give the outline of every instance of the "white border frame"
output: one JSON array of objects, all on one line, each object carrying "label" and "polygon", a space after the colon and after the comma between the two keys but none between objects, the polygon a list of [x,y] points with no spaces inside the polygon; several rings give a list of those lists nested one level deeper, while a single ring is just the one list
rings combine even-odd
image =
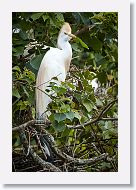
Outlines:
[{"label": "white border frame", "polygon": [[[5,0],[0,7],[0,18],[1,28],[0,32],[2,32],[1,37],[0,49],[1,53],[1,67],[0,72],[1,90],[0,101],[1,110],[0,114],[1,118],[1,125],[0,138],[1,142],[0,165],[1,163],[0,172],[1,170],[0,178],[1,182],[5,184],[130,184],[130,6],[129,1],[105,0],[100,1],[100,0],[81,0],[75,1],[71,0],[67,1],[57,0],[58,1],[53,0],[47,1],[43,0],[33,1],[33,2],[26,0],[21,1],[15,0],[13,1],[9,0]],[[12,172],[12,140],[11,136],[12,132],[12,104],[11,100],[12,90],[12,74],[11,70],[12,66],[12,55],[11,51],[12,47],[12,12],[21,12],[38,12],[42,11],[45,12],[61,12],[65,11],[72,12],[107,12],[118,12],[119,26],[119,87],[119,131],[119,167],[118,172],[72,172],[66,173],[60,172],[56,173],[50,172],[21,172],[23,173],[16,172]]]}]

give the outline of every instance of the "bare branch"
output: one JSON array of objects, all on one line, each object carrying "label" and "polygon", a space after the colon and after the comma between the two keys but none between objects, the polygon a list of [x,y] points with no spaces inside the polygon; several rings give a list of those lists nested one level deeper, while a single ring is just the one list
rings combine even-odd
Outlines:
[{"label": "bare branch", "polygon": [[101,117],[113,106],[113,104],[118,100],[116,99],[114,100],[107,105],[105,107],[99,114],[98,117],[92,120],[85,123],[74,126],[66,126],[69,128],[76,129],[80,129],[84,127],[85,126],[90,125],[99,121],[100,119],[101,121]]},{"label": "bare branch", "polygon": [[57,167],[50,163],[45,161],[41,158],[31,149],[30,148],[30,153],[33,158],[37,163],[43,167],[44,170],[45,168],[49,170],[49,171],[56,172],[61,172],[61,170]]},{"label": "bare branch", "polygon": [[29,145],[28,141],[24,132],[24,128],[30,125],[34,125],[37,128],[37,129],[41,129],[44,134],[44,138],[46,139],[49,144],[51,149],[59,158],[65,162],[73,163],[78,165],[87,164],[95,164],[100,161],[104,159],[108,156],[108,153],[104,153],[100,155],[97,157],[86,159],[74,158],[70,156],[65,153],[60,151],[57,147],[54,141],[54,139],[52,135],[48,132],[45,129],[45,127],[37,125],[35,125],[36,120],[32,120],[28,122],[24,124],[23,124],[18,127],[13,128],[14,130],[12,131],[19,131],[21,135],[22,132],[23,134],[21,140],[24,146],[26,154],[27,152],[28,154],[28,146],[29,148],[29,153],[37,163],[43,167],[45,170],[45,168],[50,170],[51,171],[61,171],[61,170],[52,164],[47,162],[38,156],[34,151]]},{"label": "bare branch", "polygon": [[49,171],[56,172],[61,172],[61,170],[52,164],[48,162],[47,162],[38,156],[31,147],[29,147],[29,144],[26,136],[24,130],[21,130],[20,132],[21,142],[22,142],[25,149],[25,152],[26,150],[28,154],[27,148],[28,149],[29,149],[29,153],[32,157],[39,165],[43,167],[44,170],[45,168],[49,170]]},{"label": "bare branch", "polygon": [[53,139],[52,135],[50,134],[42,127],[44,132],[45,132],[45,136],[44,136],[50,145],[50,146],[52,150],[58,157],[66,162],[70,162],[78,165],[87,164],[94,164],[104,159],[108,156],[108,153],[104,153],[100,155],[97,157],[92,158],[88,159],[86,159],[74,158],[70,156],[65,153],[60,151],[57,147],[55,143],[52,139]]},{"label": "bare branch", "polygon": [[26,128],[27,127],[35,124],[36,122],[36,120],[31,120],[17,127],[13,127],[12,130],[12,132],[17,131],[19,131]]},{"label": "bare branch", "polygon": [[83,27],[83,28],[79,30],[73,35],[78,36],[80,35],[88,30],[90,30],[95,27],[95,24],[91,25],[87,25]]}]

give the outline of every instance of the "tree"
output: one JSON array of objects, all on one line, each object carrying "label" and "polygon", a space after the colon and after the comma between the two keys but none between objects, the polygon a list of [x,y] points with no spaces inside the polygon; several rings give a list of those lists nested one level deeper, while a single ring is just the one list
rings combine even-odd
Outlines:
[{"label": "tree", "polygon": [[[91,172],[96,171],[118,171],[118,154],[117,143],[118,145],[117,114],[118,110],[117,105],[118,83],[118,16],[116,12],[67,13],[47,13],[43,12],[37,13],[24,13],[13,13],[13,67],[13,157],[13,162],[15,166],[15,171],[19,171],[18,167],[15,161],[16,156],[31,155],[35,164],[35,160],[39,164],[37,170],[44,169],[44,171],[87,171]],[[53,84],[51,84],[53,92],[57,93],[57,97],[52,97],[52,102],[47,109],[51,111],[49,119],[49,123],[44,124],[44,126],[35,126],[35,80],[39,66],[44,55],[48,49],[42,49],[44,45],[56,47],[57,34],[65,20],[71,24],[73,33],[77,35],[77,39],[72,41],[73,57],[69,74],[66,81],[61,84],[58,88]],[[46,159],[42,145],[43,139],[48,141],[53,153],[54,161],[50,162]],[[95,92],[90,82],[96,77],[99,84],[99,88]],[[22,152],[22,146],[24,147],[25,153]],[[54,140],[51,140],[53,135]],[[57,161],[59,157],[60,161]],[[35,166],[33,166],[33,171]],[[26,169],[25,171],[30,171]]]}]

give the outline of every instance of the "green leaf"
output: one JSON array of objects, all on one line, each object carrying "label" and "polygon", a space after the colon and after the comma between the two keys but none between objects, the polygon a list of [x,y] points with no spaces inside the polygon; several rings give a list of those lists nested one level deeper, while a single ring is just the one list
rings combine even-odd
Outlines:
[{"label": "green leaf", "polygon": [[16,133],[13,135],[12,142],[14,148],[19,146],[20,144],[21,146],[21,143],[19,135]]},{"label": "green leaf", "polygon": [[18,98],[20,98],[21,97],[19,93],[18,89],[13,87],[12,94],[14,96]]},{"label": "green leaf", "polygon": [[58,124],[61,120],[62,121],[66,119],[66,115],[63,113],[56,113],[54,114],[54,118],[57,122],[58,120]]},{"label": "green leaf", "polygon": [[27,96],[28,97],[29,97],[29,93],[27,91],[25,86],[23,85],[21,85],[24,91],[24,92]]},{"label": "green leaf", "polygon": [[65,130],[66,126],[64,122],[62,121],[60,122],[54,121],[53,124],[54,129],[58,132],[61,132]]},{"label": "green leaf", "polygon": [[69,112],[70,110],[70,105],[68,104],[62,103],[60,109],[62,112]]},{"label": "green leaf", "polygon": [[24,40],[28,39],[28,34],[24,31],[20,30],[19,34],[22,39]]},{"label": "green leaf", "polygon": [[108,129],[113,128],[113,125],[112,121],[106,121],[104,125],[104,130],[110,130]]},{"label": "green leaf", "polygon": [[96,51],[101,49],[102,47],[102,43],[98,38],[94,37],[92,38],[90,38],[89,42],[91,47],[95,50],[96,50]]},{"label": "green leaf", "polygon": [[91,112],[93,108],[93,106],[89,100],[86,100],[82,101],[82,103],[88,112]]},{"label": "green leaf", "polygon": [[96,65],[99,66],[105,63],[106,63],[106,59],[99,53],[95,53],[95,57]]},{"label": "green leaf", "polygon": [[13,49],[13,53],[14,51],[13,55],[18,57],[19,56],[23,54],[24,52],[24,47],[20,46],[19,46]]},{"label": "green leaf", "polygon": [[101,71],[103,72],[99,72],[96,77],[97,79],[98,77],[98,82],[99,80],[102,85],[103,83],[106,84],[107,80],[107,75],[105,71]]},{"label": "green leaf", "polygon": [[97,106],[103,106],[103,104],[101,100],[100,99],[96,99],[96,102]]},{"label": "green leaf", "polygon": [[78,119],[80,121],[81,120],[81,116],[78,112],[74,112],[74,117]]},{"label": "green leaf", "polygon": [[11,69],[14,71],[18,71],[21,72],[21,68],[20,70],[19,66],[15,66]]},{"label": "green leaf", "polygon": [[76,41],[80,43],[82,46],[83,47],[87,49],[89,49],[87,45],[78,37],[76,37]]},{"label": "green leaf", "polygon": [[35,57],[30,60],[30,64],[34,69],[38,70],[40,66],[42,60],[44,56],[44,54],[39,54],[41,55],[36,55]]},{"label": "green leaf", "polygon": [[65,137],[69,136],[70,130],[71,129],[65,128],[62,133],[61,137]]},{"label": "green leaf", "polygon": [[36,112],[34,107],[31,108],[31,109],[33,120],[35,117]]},{"label": "green leaf", "polygon": [[72,112],[65,113],[67,120],[68,118],[71,122],[74,118],[75,116],[75,113],[71,111]]},{"label": "green leaf", "polygon": [[32,21],[34,21],[40,18],[44,13],[36,13],[32,14],[31,18],[34,20]]},{"label": "green leaf", "polygon": [[49,20],[49,16],[47,15],[43,15],[42,17],[44,21],[45,22],[48,18]]},{"label": "green leaf", "polygon": [[68,82],[66,82],[67,86],[70,88],[75,89],[75,87],[72,83]]},{"label": "green leaf", "polygon": [[30,105],[28,101],[19,101],[18,105],[20,110],[25,110],[27,107],[28,106]]},{"label": "green leaf", "polygon": [[67,89],[65,87],[59,86],[52,86],[52,89],[59,95],[61,95],[65,93]]},{"label": "green leaf", "polygon": [[77,52],[80,53],[81,51],[81,49],[79,49],[78,45],[75,43],[72,44],[72,49]]},{"label": "green leaf", "polygon": [[59,20],[60,22],[64,22],[64,18],[62,13],[57,13],[56,17],[58,21]]}]

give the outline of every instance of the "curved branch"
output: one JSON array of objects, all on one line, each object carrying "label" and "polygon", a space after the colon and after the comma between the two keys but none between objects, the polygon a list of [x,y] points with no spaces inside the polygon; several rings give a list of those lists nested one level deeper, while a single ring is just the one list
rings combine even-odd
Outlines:
[{"label": "curved branch", "polygon": [[37,153],[32,150],[34,149],[30,149],[30,153],[33,158],[39,165],[43,167],[44,170],[45,168],[49,170],[49,171],[56,172],[61,172],[61,170],[60,169],[49,162],[44,161],[43,159],[36,154]]},{"label": "curved branch", "polygon": [[29,126],[34,125],[36,122],[36,120],[31,120],[27,122],[18,126],[19,127],[14,127],[12,128],[12,132],[17,131],[23,130],[24,129]]},{"label": "curved branch", "polygon": [[68,128],[73,129],[80,129],[84,127],[85,126],[90,125],[99,121],[104,114],[110,109],[117,100],[116,98],[115,100],[114,100],[107,105],[105,107],[99,114],[97,118],[94,119],[83,124],[81,124],[74,126],[67,126]]},{"label": "curved branch", "polygon": [[[46,130],[43,126],[39,125],[35,125],[35,126],[37,129],[41,129],[44,134],[44,138],[46,139],[49,144],[51,149],[59,158],[65,162],[72,163],[79,165],[88,164],[94,164],[104,159],[108,156],[108,153],[104,153],[100,155],[97,157],[86,159],[74,158],[70,156],[65,153],[60,151],[57,147],[54,140],[53,136],[48,132]],[[45,161],[37,155],[31,147],[29,147],[29,153],[33,158],[36,162],[44,168],[46,168],[50,170],[51,171],[61,171],[61,170],[52,164],[48,162]],[[27,154],[28,150],[28,141],[24,132],[24,128],[28,126],[33,125],[36,123],[36,120],[32,120],[28,122],[24,124],[23,124],[18,127],[13,128],[14,130],[12,131],[19,131],[22,137],[21,140],[24,146],[26,154]]]},{"label": "curved branch", "polygon": [[27,157],[28,155],[28,147],[29,149],[29,153],[32,157],[34,160],[35,161],[41,166],[42,166],[43,169],[45,169],[45,168],[49,170],[49,171],[56,172],[61,172],[61,170],[59,168],[48,162],[47,162],[44,160],[39,156],[34,151],[30,146],[29,148],[29,144],[26,136],[24,131],[22,130],[21,129],[20,134],[21,140],[25,150],[26,153],[27,151]]},{"label": "curved branch", "polygon": [[42,126],[43,132],[45,132],[45,136],[44,136],[50,145],[50,146],[52,150],[58,157],[66,162],[74,163],[75,164],[80,165],[87,164],[91,165],[96,163],[106,158],[107,158],[108,154],[109,153],[104,153],[100,155],[97,157],[86,159],[74,158],[70,156],[65,153],[60,151],[57,147],[55,143],[51,134],[49,134]]},{"label": "curved branch", "polygon": [[88,30],[90,30],[95,27],[95,24],[91,25],[87,25],[85,26],[81,29],[77,31],[76,31],[74,35],[77,36],[78,36],[87,31]]}]

